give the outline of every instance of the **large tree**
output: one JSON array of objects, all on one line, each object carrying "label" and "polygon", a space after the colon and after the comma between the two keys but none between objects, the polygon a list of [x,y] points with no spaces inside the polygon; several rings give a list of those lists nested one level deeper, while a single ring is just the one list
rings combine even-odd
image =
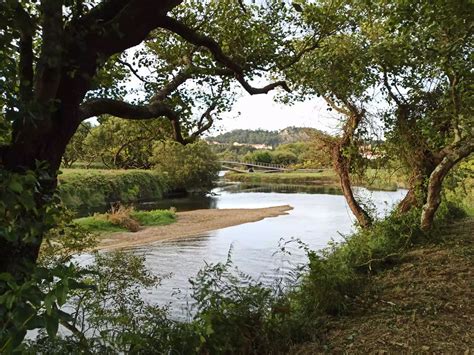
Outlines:
[{"label": "large tree", "polygon": [[330,11],[328,18],[338,19],[341,23],[338,30],[321,42],[317,51],[305,53],[301,61],[289,70],[289,76],[300,85],[302,94],[324,96],[330,109],[340,113],[342,132],[334,150],[335,167],[341,178],[341,184],[349,204],[361,225],[369,224],[366,213],[360,208],[351,191],[349,174],[351,154],[358,152],[350,146],[369,131],[369,122],[382,123],[390,154],[401,161],[410,177],[411,187],[398,208],[402,213],[414,208],[421,210],[420,227],[425,230],[431,229],[435,213],[440,204],[443,180],[456,164],[470,155],[474,151],[473,101],[472,82],[473,76],[472,61],[474,10],[472,2],[445,0],[429,2],[420,0],[410,1],[320,1],[316,3],[309,2],[302,7],[306,21],[310,24],[319,22],[318,17],[321,12]]},{"label": "large tree", "polygon": [[[210,111],[219,108],[220,96],[215,94],[205,95],[195,103],[179,87],[191,78],[198,82],[211,74],[221,90],[229,90],[229,79],[234,80],[250,94],[263,94],[280,86],[286,88],[286,84],[280,80],[261,87],[252,86],[251,80],[299,58],[297,51],[305,48],[293,48],[287,32],[292,26],[277,28],[279,15],[284,16],[285,6],[278,2],[267,8],[269,15],[265,17],[260,6],[244,6],[236,1],[184,2],[177,0],[133,0],[75,1],[43,0],[38,2],[30,1],[5,1],[0,4],[1,61],[0,70],[2,121],[1,132],[10,134],[0,149],[0,172],[2,176],[2,213],[7,217],[1,222],[0,251],[0,272],[9,272],[21,278],[36,260],[43,235],[51,225],[45,215],[56,185],[56,175],[67,145],[81,123],[87,118],[107,114],[126,119],[140,120],[166,117],[173,125],[175,138],[182,143],[191,141],[211,124]],[[158,59],[155,81],[146,87],[147,95],[133,102],[126,101],[119,87],[114,85],[124,77],[123,69],[128,68],[134,75],[141,76],[138,70],[120,53],[147,40],[146,49],[176,58],[183,52],[180,63]],[[182,117],[194,119],[195,132],[189,137],[181,131]],[[28,171],[36,171],[36,181],[20,187],[17,174],[30,176]],[[189,107],[204,107],[198,116],[189,112]],[[279,53],[284,53],[287,59],[279,63]],[[226,25],[218,29],[227,18]],[[33,198],[25,203],[29,195]],[[122,71],[115,69],[119,65]]]}]

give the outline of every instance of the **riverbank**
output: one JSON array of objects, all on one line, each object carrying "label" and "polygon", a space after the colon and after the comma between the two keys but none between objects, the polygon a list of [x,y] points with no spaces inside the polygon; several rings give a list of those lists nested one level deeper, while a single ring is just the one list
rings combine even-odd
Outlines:
[{"label": "riverbank", "polygon": [[83,216],[93,212],[104,212],[109,208],[111,203],[118,202],[128,204],[141,201],[162,199],[166,193],[170,190],[170,185],[166,176],[158,172],[151,170],[117,170],[95,169],[62,169],[62,173],[58,177],[59,184],[58,188],[60,196],[65,206],[77,212]]},{"label": "riverbank", "polygon": [[107,250],[129,248],[165,240],[173,240],[198,236],[211,231],[241,224],[259,221],[265,218],[275,217],[286,214],[294,208],[288,205],[282,205],[273,207],[249,209],[206,209],[183,212],[176,213],[176,222],[168,225],[145,228],[134,233],[128,232],[112,233],[102,237],[99,242],[98,248]]},{"label": "riverbank", "polygon": [[258,172],[250,173],[241,173],[229,172],[225,174],[225,179],[234,182],[241,182],[259,184],[259,183],[280,184],[300,184],[339,187],[339,180],[336,174],[331,170],[322,170],[319,172],[300,172],[296,171],[292,172],[272,173],[262,173]]},{"label": "riverbank", "polygon": [[394,267],[372,277],[363,293],[356,298],[345,315],[338,317],[326,317],[319,342],[309,343],[293,348],[290,354],[341,353],[363,354],[368,353],[459,353],[470,354],[474,349],[474,302],[474,289],[473,285],[474,273],[474,218],[470,217],[453,223],[443,228],[440,237],[436,243],[420,246],[406,253]]},{"label": "riverbank", "polygon": [[[318,171],[312,172],[293,171],[277,173],[263,173],[259,172],[249,173],[241,173],[229,172],[225,174],[225,179],[229,181],[256,184],[264,183],[265,184],[291,184],[313,186],[322,186],[331,188],[341,190],[340,185],[339,178],[333,169],[326,169]],[[362,179],[354,177],[354,184],[358,186],[362,186],[367,188],[376,190],[395,191],[400,188],[407,188],[408,185],[405,178],[399,173],[391,173],[386,170],[382,170],[368,169],[364,178]]]}]

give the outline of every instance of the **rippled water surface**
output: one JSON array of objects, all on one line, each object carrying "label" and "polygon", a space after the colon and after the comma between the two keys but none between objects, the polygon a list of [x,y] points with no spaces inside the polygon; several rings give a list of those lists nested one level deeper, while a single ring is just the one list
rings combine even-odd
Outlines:
[{"label": "rippled water surface", "polygon": [[[251,275],[266,283],[270,283],[288,270],[290,264],[305,263],[306,257],[294,242],[286,246],[292,255],[275,253],[278,249],[282,239],[286,241],[297,238],[313,249],[322,249],[332,240],[341,240],[342,236],[351,232],[354,219],[342,195],[334,194],[334,190],[317,188],[302,190],[293,186],[281,186],[277,188],[266,186],[229,185],[213,190],[211,195],[186,199],[179,199],[162,202],[158,207],[166,207],[175,206],[178,210],[187,210],[201,208],[252,208],[267,207],[287,204],[293,207],[289,214],[260,221],[231,227],[208,233],[198,237],[174,241],[161,242],[134,249],[134,252],[146,255],[147,266],[160,275],[172,275],[164,279],[160,288],[147,293],[147,298],[160,304],[172,303],[173,313],[179,313],[184,307],[189,286],[188,279],[193,276],[207,263],[221,262],[225,261],[231,246],[233,263],[242,271]],[[360,188],[359,193],[366,197],[370,196],[380,216],[386,213],[396,201],[401,199],[406,191],[386,192],[379,191],[371,192]],[[180,297],[174,294],[177,288],[181,290]]]}]

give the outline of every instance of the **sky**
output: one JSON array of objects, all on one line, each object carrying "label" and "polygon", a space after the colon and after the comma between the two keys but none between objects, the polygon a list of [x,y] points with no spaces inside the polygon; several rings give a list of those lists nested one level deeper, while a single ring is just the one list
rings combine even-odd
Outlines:
[{"label": "sky", "polygon": [[274,93],[270,92],[269,94],[252,96],[247,94],[242,95],[236,102],[228,113],[223,113],[221,121],[216,121],[214,129],[210,131],[210,135],[227,132],[236,129],[254,129],[279,130],[291,126],[316,128],[330,133],[334,133],[337,127],[337,121],[334,116],[326,110],[326,105],[323,100],[317,98],[313,100],[297,103],[293,105],[286,105],[273,101]]},{"label": "sky", "polygon": [[[278,89],[271,91],[267,94],[253,95],[249,94],[237,85],[235,93],[238,97],[233,105],[228,112],[220,115],[219,119],[215,121],[213,127],[204,136],[213,136],[236,129],[251,129],[280,130],[290,126],[299,127],[312,127],[333,134],[337,132],[338,124],[337,118],[334,113],[327,112],[327,106],[323,99],[315,97],[314,99],[303,102],[298,102],[291,105],[287,105],[274,101]],[[125,97],[129,102],[134,98],[138,98],[141,94],[142,83],[132,75],[129,79],[127,86],[131,89],[137,89],[139,91]],[[269,84],[266,80],[258,79],[249,83],[257,88]],[[135,51],[141,48],[141,44],[128,50],[129,61],[131,62]],[[143,78],[149,75],[149,69],[139,66],[138,71]],[[96,118],[91,121],[96,123]]]}]

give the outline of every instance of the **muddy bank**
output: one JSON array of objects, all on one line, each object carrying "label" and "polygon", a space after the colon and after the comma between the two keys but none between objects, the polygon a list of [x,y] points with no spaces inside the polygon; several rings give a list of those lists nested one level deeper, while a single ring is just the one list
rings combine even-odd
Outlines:
[{"label": "muddy bank", "polygon": [[109,234],[101,238],[98,248],[108,250],[126,248],[149,244],[154,242],[166,240],[171,240],[201,235],[208,232],[228,227],[261,220],[265,218],[274,217],[286,214],[294,208],[288,205],[284,205],[266,208],[246,209],[204,209],[177,213],[177,221],[170,225],[151,227],[146,227],[139,231],[134,233],[128,232],[121,232]]}]

